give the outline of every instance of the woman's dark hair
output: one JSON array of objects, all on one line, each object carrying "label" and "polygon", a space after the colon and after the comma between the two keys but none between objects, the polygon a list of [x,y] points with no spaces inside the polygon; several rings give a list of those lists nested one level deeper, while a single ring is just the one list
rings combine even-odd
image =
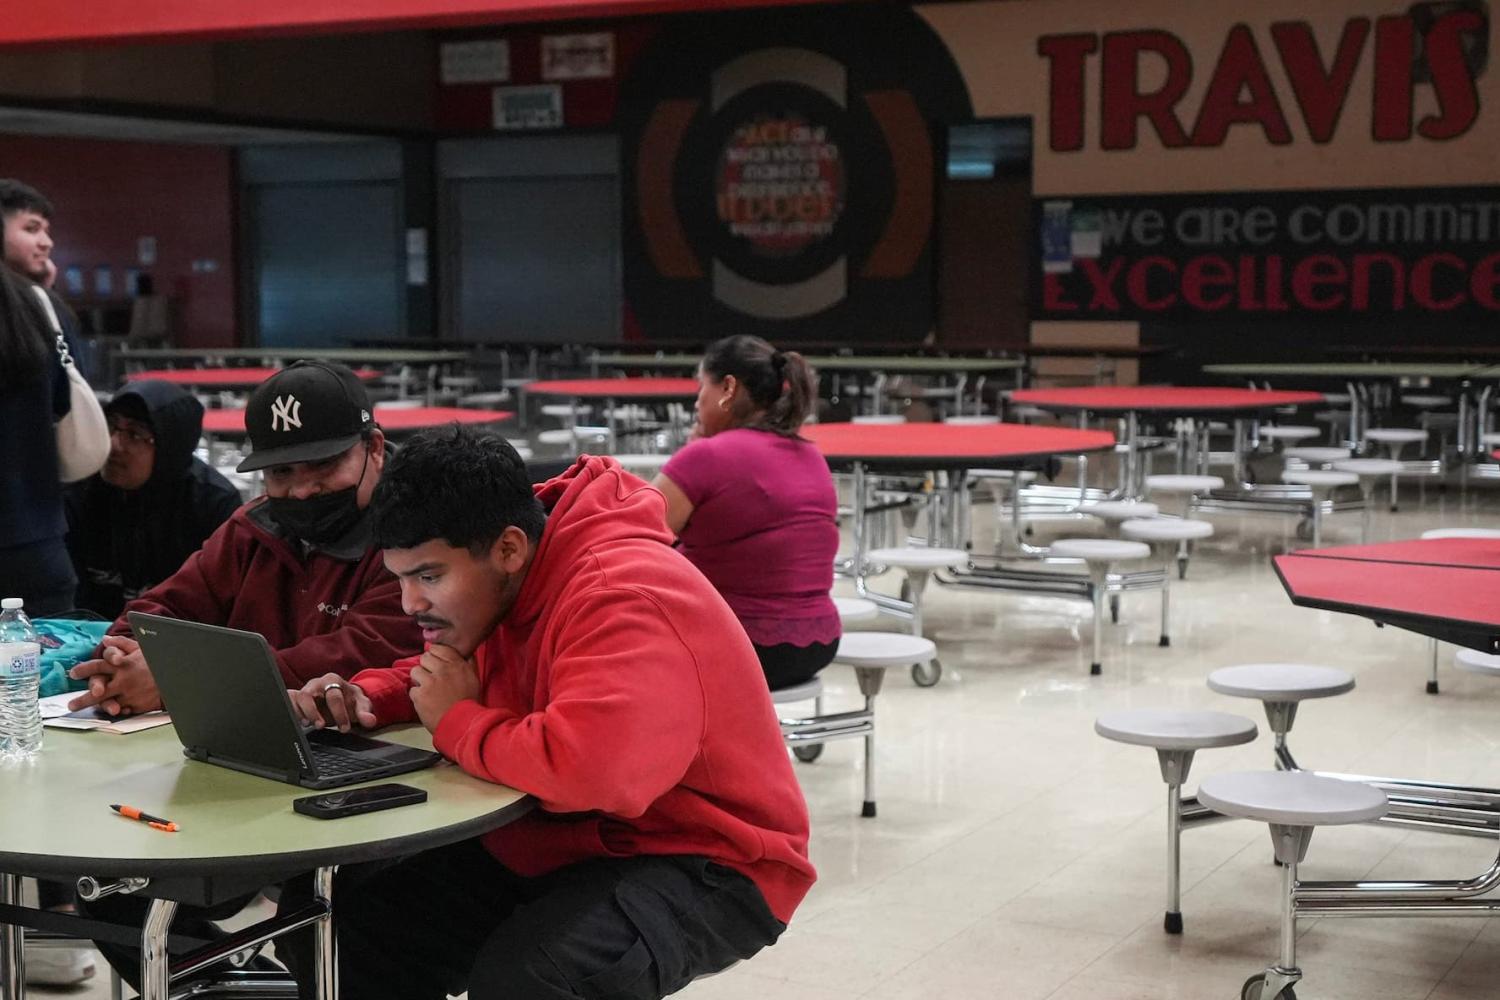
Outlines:
[{"label": "woman's dark hair", "polygon": [[701,364],[702,370],[718,383],[731,374],[744,387],[750,403],[745,411],[736,415],[743,418],[742,426],[768,430],[787,437],[796,437],[816,402],[817,381],[814,373],[800,353],[779,351],[763,339],[748,335],[737,335],[722,339],[710,345]]},{"label": "woman's dark hair", "polygon": [[533,493],[524,464],[514,448],[501,437],[474,432],[455,424],[417,434],[406,441],[386,466],[371,500],[376,545],[382,548],[410,549],[437,538],[478,555],[488,550],[508,526],[519,527],[533,543],[541,538],[547,514]]},{"label": "woman's dark hair", "polygon": [[12,274],[0,264],[0,387],[12,387],[33,379],[43,371],[54,348],[53,338],[45,332],[45,321],[39,305],[33,299],[34,294],[27,281]]}]

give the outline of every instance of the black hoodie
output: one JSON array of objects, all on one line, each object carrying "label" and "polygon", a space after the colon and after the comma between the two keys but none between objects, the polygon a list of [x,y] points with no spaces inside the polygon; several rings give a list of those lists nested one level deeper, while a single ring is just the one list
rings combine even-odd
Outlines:
[{"label": "black hoodie", "polygon": [[192,454],[201,434],[203,407],[194,397],[175,385],[157,380],[128,383],[108,404],[111,411],[125,402],[127,415],[133,416],[143,408],[156,440],[155,462],[150,480],[138,490],[126,491],[110,485],[97,475],[67,490],[68,548],[79,579],[76,604],[112,620],[120,614],[125,603],[172,574],[240,506],[240,495],[227,479]]}]

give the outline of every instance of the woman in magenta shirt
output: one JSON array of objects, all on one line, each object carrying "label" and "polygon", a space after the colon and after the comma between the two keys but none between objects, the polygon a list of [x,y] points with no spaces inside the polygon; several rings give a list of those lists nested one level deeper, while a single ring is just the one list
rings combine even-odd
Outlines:
[{"label": "woman in magenta shirt", "polygon": [[816,399],[816,377],[799,353],[778,351],[761,338],[740,335],[711,344],[701,364],[693,439],[668,461],[653,483],[666,497],[668,526],[679,536],[683,553],[703,572],[730,605],[752,641],[772,689],[804,683],[832,660],[841,632],[838,613],[829,595],[838,540],[836,491],[827,465],[817,448],[798,434]]}]

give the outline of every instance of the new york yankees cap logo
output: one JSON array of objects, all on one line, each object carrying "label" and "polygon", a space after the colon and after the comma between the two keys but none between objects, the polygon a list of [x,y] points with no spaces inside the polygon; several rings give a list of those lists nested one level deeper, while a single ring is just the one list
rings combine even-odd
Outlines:
[{"label": "new york yankees cap logo", "polygon": [[321,461],[344,452],[375,426],[367,393],[359,377],[345,365],[315,361],[300,361],[268,378],[255,389],[246,405],[245,422],[253,452],[236,467],[242,472],[301,462]]}]

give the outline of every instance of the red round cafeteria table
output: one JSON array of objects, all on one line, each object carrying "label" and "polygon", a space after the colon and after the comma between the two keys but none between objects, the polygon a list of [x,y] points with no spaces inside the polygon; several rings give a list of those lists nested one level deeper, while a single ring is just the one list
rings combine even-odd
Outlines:
[{"label": "red round cafeteria table", "polygon": [[[452,423],[470,424],[493,423],[510,419],[515,415],[509,411],[442,407],[390,408],[376,405],[374,415],[377,423],[386,433],[422,430]],[[218,435],[229,436],[245,434],[244,413],[243,409],[215,409],[204,412],[203,433],[212,436]]]},{"label": "red round cafeteria table", "polygon": [[[269,367],[165,369],[139,371],[129,374],[126,381],[159,380],[187,387],[221,389],[252,388],[282,369]],[[362,368],[354,371],[361,380],[372,381],[382,374],[376,369]]]},{"label": "red round cafeteria table", "polygon": [[536,381],[524,385],[521,390],[523,394],[522,413],[526,413],[524,398],[530,395],[558,396],[581,400],[589,399],[603,401],[608,432],[607,448],[612,453],[616,450],[615,401],[656,402],[684,401],[696,397],[700,386],[696,379],[683,377],[650,377],[646,378],[602,378]]},{"label": "red round cafeteria table", "polygon": [[1261,411],[1285,406],[1315,404],[1323,401],[1322,393],[1303,391],[1260,390],[1239,388],[1161,386],[1088,386],[1084,387],[1026,389],[1011,391],[1012,401],[1056,412],[1086,411],[1100,413],[1161,412],[1184,414],[1204,414]]},{"label": "red round cafeteria table", "polygon": [[1500,539],[1442,538],[1312,549],[1276,556],[1273,562],[1278,575],[1294,605],[1349,613],[1491,654],[1500,653]]},{"label": "red round cafeteria table", "polygon": [[1115,445],[1114,435],[1108,432],[1011,424],[964,426],[933,423],[882,425],[833,423],[808,425],[802,434],[815,444],[831,464],[857,464],[869,468],[916,470],[963,470],[976,467],[1003,467],[1063,454],[1077,454],[1108,450]]},{"label": "red round cafeteria table", "polygon": [[[866,471],[947,471],[944,507],[952,514],[958,512],[968,470],[975,468],[1015,468],[1036,464],[1055,455],[1072,455],[1113,449],[1114,437],[1110,432],[1012,424],[969,426],[929,423],[886,425],[832,423],[807,425],[801,433],[818,447],[830,466],[853,469],[852,501],[853,575],[857,593],[888,609],[907,611],[912,605],[869,591],[865,578],[865,515],[867,504],[865,477]],[[950,530],[958,535],[958,517],[950,517]],[[963,540],[953,538],[954,546]]]},{"label": "red round cafeteria table", "polygon": [[700,386],[695,378],[656,377],[652,378],[608,378],[534,381],[523,386],[523,391],[529,394],[561,396],[583,399],[642,399],[665,400],[695,397]]},{"label": "red round cafeteria table", "polygon": [[1138,482],[1139,414],[1144,413],[1183,416],[1202,416],[1220,414],[1234,417],[1235,457],[1234,482],[1244,484],[1242,461],[1246,447],[1243,417],[1286,406],[1309,405],[1323,402],[1324,396],[1318,392],[1265,390],[1241,388],[1165,386],[1089,386],[1016,390],[1010,393],[1011,401],[1058,413],[1069,412],[1120,415],[1126,420],[1124,459],[1121,470],[1122,492],[1129,497],[1142,495],[1142,484]]}]

